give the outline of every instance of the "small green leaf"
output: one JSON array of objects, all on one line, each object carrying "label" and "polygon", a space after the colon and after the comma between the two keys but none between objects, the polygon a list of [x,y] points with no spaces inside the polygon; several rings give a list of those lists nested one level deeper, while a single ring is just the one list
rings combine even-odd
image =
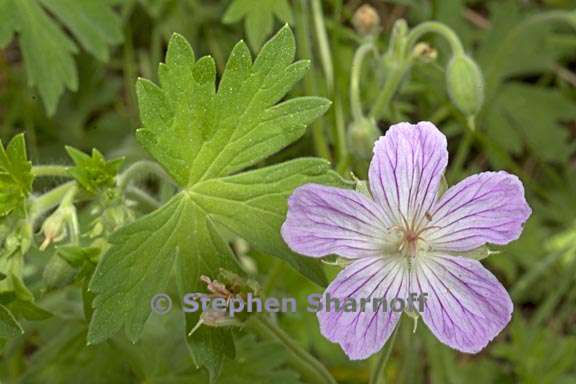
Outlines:
[{"label": "small green leaf", "polygon": [[251,46],[256,50],[260,48],[265,40],[272,32],[274,24],[274,16],[286,23],[292,23],[292,12],[289,4],[287,0],[234,0],[230,5],[223,17],[223,22],[228,24],[238,22],[243,19],[248,40]]},{"label": "small green leaf", "polygon": [[4,306],[0,304],[0,339],[5,339],[15,337],[23,334],[23,329],[17,321],[9,310]]},{"label": "small green leaf", "polygon": [[12,139],[6,149],[0,140],[0,216],[4,216],[21,206],[31,191],[33,178],[31,171],[31,164],[27,158],[25,139],[23,134],[19,134]]},{"label": "small green leaf", "polygon": [[92,149],[92,155],[90,156],[67,145],[66,149],[76,166],[72,168],[68,171],[85,190],[91,193],[95,193],[104,189],[114,187],[115,183],[115,178],[119,170],[123,163],[124,159],[122,158],[106,161],[103,155],[96,149]]}]

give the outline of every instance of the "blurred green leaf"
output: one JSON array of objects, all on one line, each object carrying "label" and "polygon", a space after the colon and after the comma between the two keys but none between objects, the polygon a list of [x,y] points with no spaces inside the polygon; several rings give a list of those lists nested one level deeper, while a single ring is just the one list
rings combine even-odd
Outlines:
[{"label": "blurred green leaf", "polygon": [[292,12],[288,0],[233,0],[223,17],[223,22],[228,24],[237,22],[243,19],[246,33],[250,45],[256,50],[260,48],[267,37],[272,33],[274,25],[274,16],[286,23],[292,23]]},{"label": "blurred green leaf", "polygon": [[76,45],[62,29],[58,23],[48,15],[47,10],[53,14],[65,25],[87,50],[101,60],[106,61],[109,56],[108,46],[119,43],[122,38],[120,20],[107,1],[94,0],[0,0],[0,49],[8,43],[14,31],[18,32],[18,38],[23,56],[29,85],[37,87],[49,115],[54,113],[60,97],[66,88],[72,91],[77,91],[78,79],[73,57],[78,51]]}]

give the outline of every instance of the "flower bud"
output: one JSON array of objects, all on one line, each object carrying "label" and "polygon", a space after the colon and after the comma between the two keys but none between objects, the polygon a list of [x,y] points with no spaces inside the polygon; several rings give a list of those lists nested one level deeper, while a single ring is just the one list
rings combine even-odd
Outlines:
[{"label": "flower bud", "polygon": [[377,12],[372,6],[368,4],[364,4],[355,11],[352,21],[352,23],[359,34],[364,36],[378,33],[380,26],[380,17]]},{"label": "flower bud", "polygon": [[475,62],[468,56],[462,53],[457,53],[451,59],[448,64],[446,72],[447,88],[449,96],[454,104],[465,116],[470,117],[476,115],[482,107],[484,95],[484,83],[481,71]]},{"label": "flower bud", "polygon": [[40,250],[45,250],[51,243],[59,241],[63,239],[67,234],[66,222],[67,218],[67,213],[65,209],[58,209],[44,221],[42,225],[42,231],[44,235],[44,240],[40,247]]},{"label": "flower bud", "polygon": [[348,146],[353,156],[359,159],[367,160],[371,158],[373,145],[380,135],[380,131],[377,127],[374,119],[363,118],[360,120],[354,121],[350,126],[348,130]]}]

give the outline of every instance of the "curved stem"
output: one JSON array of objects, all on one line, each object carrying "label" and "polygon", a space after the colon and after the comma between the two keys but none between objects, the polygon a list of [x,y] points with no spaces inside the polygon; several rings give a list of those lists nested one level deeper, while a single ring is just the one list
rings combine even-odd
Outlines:
[{"label": "curved stem", "polygon": [[265,333],[272,336],[283,344],[296,357],[309,368],[313,370],[322,380],[325,384],[338,384],[326,367],[307,351],[304,349],[287,334],[267,317],[265,316],[253,316],[250,320],[251,324],[255,327],[257,331]]},{"label": "curved stem", "polygon": [[351,68],[350,89],[350,97],[351,109],[354,120],[359,122],[363,117],[362,104],[359,90],[360,76],[363,62],[367,54],[374,49],[374,44],[372,39],[369,39],[360,46],[355,52]]},{"label": "curved stem", "polygon": [[123,173],[118,176],[118,186],[121,191],[125,190],[131,180],[137,177],[148,174],[152,174],[157,176],[161,179],[171,183],[174,183],[170,177],[158,163],[151,161],[147,160],[143,160],[134,163],[126,169]]},{"label": "curved stem", "polygon": [[392,350],[394,346],[399,328],[400,328],[400,324],[397,324],[390,339],[386,348],[380,354],[377,362],[372,372],[370,379],[370,384],[382,384],[385,382],[384,375],[384,371],[387,363],[391,355]]},{"label": "curved stem", "polygon": [[407,36],[407,42],[408,52],[411,52],[413,47],[422,36],[429,33],[436,33],[446,39],[450,45],[453,54],[464,54],[464,49],[460,40],[453,30],[444,24],[434,21],[427,21],[429,22],[424,22],[415,27]]},{"label": "curved stem", "polygon": [[50,176],[69,177],[73,177],[69,173],[70,167],[58,165],[39,165],[32,167],[32,173],[34,177]]}]

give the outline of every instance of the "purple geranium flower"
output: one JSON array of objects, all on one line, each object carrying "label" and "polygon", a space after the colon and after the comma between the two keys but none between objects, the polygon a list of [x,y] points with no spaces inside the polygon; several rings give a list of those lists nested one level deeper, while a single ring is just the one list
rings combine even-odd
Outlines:
[{"label": "purple geranium flower", "polygon": [[[448,346],[464,352],[476,353],[486,346],[510,321],[513,305],[507,291],[480,262],[465,254],[487,243],[505,244],[518,238],[531,211],[525,200],[523,186],[518,178],[505,172],[485,172],[468,177],[439,196],[438,191],[448,159],[446,138],[431,122],[421,122],[415,125],[404,123],[394,125],[376,142],[369,172],[370,198],[359,192],[312,184],[297,188],[290,198],[287,218],[282,228],[282,236],[293,251],[313,258],[336,254],[351,261],[328,287],[325,293],[334,298],[346,299],[397,298],[407,299],[410,294],[427,293],[427,301],[421,316],[436,337]],[[338,342],[351,359],[364,359],[381,349],[397,324],[401,313],[366,306],[364,311],[321,311],[317,314],[323,335],[333,342]]]}]

